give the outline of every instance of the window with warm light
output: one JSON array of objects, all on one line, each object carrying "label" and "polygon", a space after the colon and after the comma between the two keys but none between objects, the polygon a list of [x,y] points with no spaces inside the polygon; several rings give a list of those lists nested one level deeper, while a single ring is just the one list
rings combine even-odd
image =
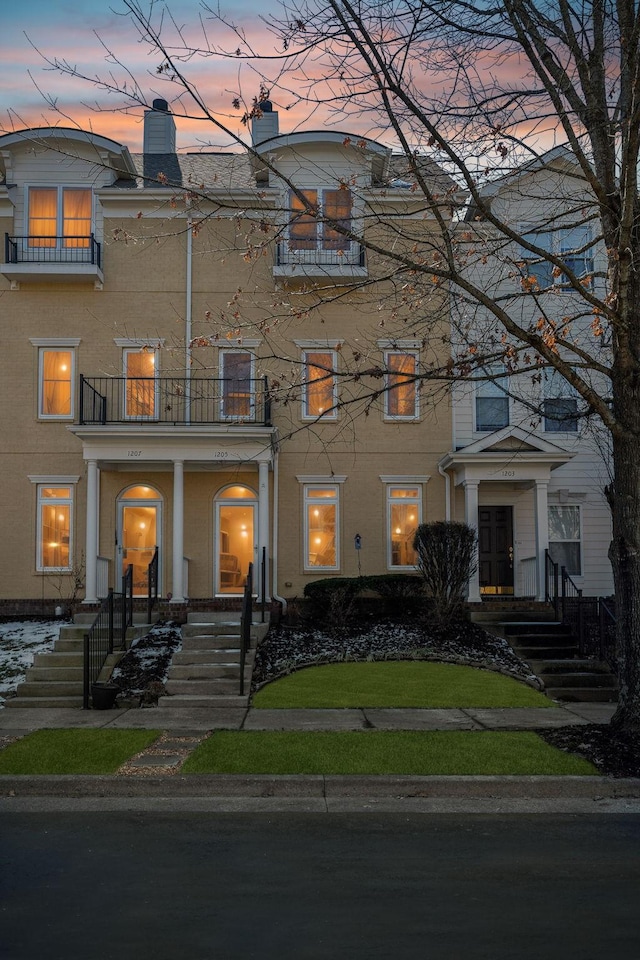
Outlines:
[{"label": "window with warm light", "polygon": [[40,484],[38,488],[38,526],[37,569],[42,572],[66,571],[71,568],[72,546],[71,532],[72,516],[73,490],[72,486],[51,486]]},{"label": "window with warm light", "polygon": [[336,355],[334,350],[324,351],[309,350],[303,353],[303,417],[309,419],[316,419],[322,417],[326,419],[337,419],[337,382],[335,373]]},{"label": "window with warm light", "polygon": [[416,562],[416,555],[413,545],[415,534],[418,526],[422,521],[421,517],[422,509],[422,496],[420,486],[406,486],[387,485],[387,540],[388,548],[387,561],[389,569],[409,568],[414,569]]},{"label": "window with warm light", "polygon": [[49,418],[60,419],[73,419],[73,395],[74,353],[71,349],[57,348],[42,348],[39,352],[39,417],[43,419]]},{"label": "window with warm light", "polygon": [[82,248],[89,247],[92,230],[92,190],[84,188],[59,187],[30,187],[28,194],[28,224],[29,246],[34,247],[49,247]]},{"label": "window with warm light", "polygon": [[125,393],[124,402],[126,419],[154,419],[157,415],[157,353],[153,348],[144,348],[125,349],[123,355],[125,383]]},{"label": "window with warm light", "polygon": [[222,382],[222,419],[239,419],[248,420],[254,418],[255,405],[252,387],[254,358],[250,352],[241,350],[223,350],[220,354],[220,378]]},{"label": "window with warm light", "polygon": [[339,566],[338,539],[337,533],[338,529],[339,488],[335,485],[309,486],[304,487],[305,551],[305,559],[304,564],[306,569],[315,569],[336,570]]},{"label": "window with warm light", "polygon": [[390,419],[415,419],[418,415],[418,394],[416,377],[418,364],[418,358],[416,353],[397,352],[388,352],[384,355],[387,370],[385,400],[385,416]]},{"label": "window with warm light", "polygon": [[[346,187],[319,191],[315,189],[302,189],[298,193],[291,191],[290,195],[291,213],[291,221],[289,225],[289,247],[293,250],[315,250],[319,247],[326,250],[349,250],[351,240],[338,230],[336,226],[350,231],[352,226],[352,210],[353,200],[351,191]],[[331,221],[334,226],[325,221]]]}]

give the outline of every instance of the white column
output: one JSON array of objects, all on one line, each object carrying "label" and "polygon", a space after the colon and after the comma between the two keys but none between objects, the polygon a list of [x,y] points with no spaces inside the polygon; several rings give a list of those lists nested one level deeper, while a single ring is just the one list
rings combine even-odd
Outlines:
[{"label": "white column", "polygon": [[[258,560],[254,587],[261,599],[268,600],[269,588],[269,529],[270,525],[269,512],[269,463],[260,461],[259,466],[259,492],[258,515]],[[263,547],[265,552],[265,597],[261,597],[262,573],[261,568],[263,553]]]},{"label": "white column", "polygon": [[97,460],[87,460],[87,467],[86,534],[85,561],[85,597],[83,602],[87,604],[98,604],[97,589],[98,526],[99,480]]},{"label": "white column", "polygon": [[548,548],[548,481],[535,480],[534,504],[536,551],[537,587],[537,600],[544,601],[546,589],[545,576],[545,552]]},{"label": "white column", "polygon": [[171,603],[184,603],[183,571],[184,541],[184,468],[183,461],[177,460],[174,464],[173,493],[173,570]]},{"label": "white column", "polygon": [[[477,532],[478,528],[478,495],[479,481],[473,480],[464,480],[463,484],[465,496],[465,522]],[[469,580],[467,601],[476,603],[481,601],[480,588],[480,578],[478,562],[478,547],[476,543],[475,571]]]}]

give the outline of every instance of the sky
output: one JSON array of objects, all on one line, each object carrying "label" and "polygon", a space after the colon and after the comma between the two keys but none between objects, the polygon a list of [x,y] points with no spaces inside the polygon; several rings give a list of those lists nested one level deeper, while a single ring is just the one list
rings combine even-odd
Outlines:
[{"label": "sky", "polygon": [[[52,125],[74,125],[93,130],[128,145],[134,151],[140,150],[142,137],[141,110],[127,114],[110,109],[121,105],[121,99],[98,89],[87,79],[64,77],[47,65],[46,59],[65,60],[88,78],[113,75],[118,83],[127,80],[124,70],[111,62],[110,53],[114,54],[136,79],[145,98],[163,97],[170,100],[176,89],[157,75],[158,56],[151,55],[126,17],[122,0],[0,0],[0,132],[4,133],[29,126]],[[223,66],[201,58],[188,64],[188,71],[209,103],[229,120],[232,128],[242,136],[246,133],[231,103],[240,87],[250,100],[257,91],[257,79],[246,71],[239,77],[237,61]],[[199,149],[211,142],[215,147],[230,146],[229,140],[212,130],[209,123],[178,119],[178,149]],[[186,25],[188,36],[202,40],[197,24],[201,9],[198,0],[172,0],[170,8],[178,23]],[[255,33],[260,24],[255,12],[259,0],[228,0],[236,22]],[[108,108],[110,112],[96,112],[96,102]],[[146,10],[150,0],[140,0]],[[161,4],[156,2],[155,8],[159,16]]]}]

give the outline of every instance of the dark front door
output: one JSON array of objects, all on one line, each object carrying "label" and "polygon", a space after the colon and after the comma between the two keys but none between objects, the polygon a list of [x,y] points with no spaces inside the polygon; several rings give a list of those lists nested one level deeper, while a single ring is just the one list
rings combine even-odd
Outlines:
[{"label": "dark front door", "polygon": [[511,506],[480,506],[478,512],[479,576],[481,593],[487,595],[512,595],[514,591],[513,562],[513,527]]}]

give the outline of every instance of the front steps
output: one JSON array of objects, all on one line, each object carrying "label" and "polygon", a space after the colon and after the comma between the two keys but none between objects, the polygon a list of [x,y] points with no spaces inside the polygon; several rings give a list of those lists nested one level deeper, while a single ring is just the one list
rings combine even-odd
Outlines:
[{"label": "front steps", "polygon": [[267,632],[268,624],[252,623],[250,649],[246,652],[244,675],[244,694],[240,696],[240,614],[225,611],[211,613],[197,612],[189,614],[187,623],[182,627],[182,649],[173,656],[166,685],[166,695],[160,698],[158,704],[159,708],[190,707],[210,707],[246,706],[248,702],[256,645]]},{"label": "front steps", "polygon": [[553,699],[568,702],[617,702],[617,682],[608,664],[592,659],[580,658],[578,645],[569,628],[560,623],[546,620],[537,622],[527,621],[507,621],[500,624],[501,632],[518,655],[529,664],[533,673],[542,680],[547,695]]},{"label": "front steps", "polygon": [[[95,614],[79,613],[72,624],[61,625],[60,634],[52,652],[36,654],[33,665],[27,669],[25,681],[18,686],[16,696],[5,699],[5,708],[59,708],[72,707],[81,708],[83,704],[83,637],[95,619]],[[119,650],[108,657],[99,678],[103,681],[109,678],[114,667],[125,652]],[[135,622],[127,634],[127,648],[133,638],[144,635],[150,628],[149,623]],[[142,620],[140,616],[134,616],[134,621]]]}]

